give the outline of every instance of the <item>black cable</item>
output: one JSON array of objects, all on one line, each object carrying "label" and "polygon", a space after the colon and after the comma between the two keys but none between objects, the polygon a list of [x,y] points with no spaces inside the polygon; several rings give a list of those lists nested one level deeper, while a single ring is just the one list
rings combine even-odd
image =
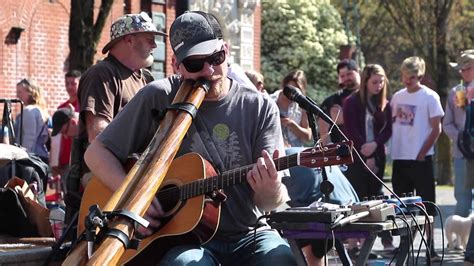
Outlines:
[{"label": "black cable", "polygon": [[[398,231],[400,230],[397,223],[396,224],[395,216],[389,216],[386,218],[390,219],[397,229]],[[389,263],[390,266],[391,264],[395,258],[395,255],[398,253],[394,253],[392,258]]]},{"label": "black cable", "polygon": [[[437,211],[439,215],[441,229],[442,231],[444,227],[443,222],[443,217],[442,212],[438,205],[433,202],[427,201],[423,201],[424,204],[429,204],[434,207]],[[440,266],[442,266],[442,262],[444,261],[445,249],[445,244],[444,233],[442,233],[442,255],[441,259]],[[434,232],[434,227],[433,230]]]},{"label": "black cable", "polygon": [[[412,257],[413,265],[415,265],[415,261],[414,246],[413,247],[414,243],[413,231],[410,224],[408,221],[407,217],[403,211],[398,205],[394,205],[400,212],[403,217],[403,218],[398,216],[396,217],[403,221],[407,224],[407,228],[409,233],[409,241],[410,239]],[[408,254],[408,258],[409,260],[409,256]],[[407,260],[407,264],[409,263]]]},{"label": "black cable", "polygon": [[[429,215],[427,213],[425,209],[420,206],[416,204],[413,204],[413,206],[419,209],[425,216],[425,222],[423,230],[422,238],[423,240],[425,235],[427,224],[428,224],[429,231],[430,233],[429,238],[430,240],[433,236],[433,232],[431,222],[429,219]],[[425,246],[427,250],[427,253],[429,261],[429,262],[426,264],[431,265],[431,241],[427,244],[425,240]],[[421,249],[423,242],[420,242],[420,244],[418,248],[417,260],[418,262],[420,251],[421,253]]]}]

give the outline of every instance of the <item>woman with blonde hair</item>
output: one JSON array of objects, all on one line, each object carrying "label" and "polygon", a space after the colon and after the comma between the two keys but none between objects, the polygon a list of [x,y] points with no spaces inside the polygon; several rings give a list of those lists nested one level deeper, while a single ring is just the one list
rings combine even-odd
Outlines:
[{"label": "woman with blonde hair", "polygon": [[[27,151],[38,155],[44,162],[48,164],[48,151],[46,147],[46,143],[49,135],[47,123],[49,116],[46,110],[46,106],[41,89],[38,85],[27,79],[22,79],[16,86],[17,97],[23,102],[25,106],[23,112],[23,121],[21,121],[21,117],[19,114],[15,121],[15,130],[17,139],[17,143],[21,143],[21,145],[27,149]],[[21,140],[20,139],[20,127],[22,129]]]}]

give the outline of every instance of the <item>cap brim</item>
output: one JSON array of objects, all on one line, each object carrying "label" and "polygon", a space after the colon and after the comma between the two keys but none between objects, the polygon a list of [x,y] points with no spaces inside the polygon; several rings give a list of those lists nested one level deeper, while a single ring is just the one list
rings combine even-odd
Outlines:
[{"label": "cap brim", "polygon": [[459,69],[459,65],[458,64],[454,62],[450,62],[449,65],[454,68],[457,69]]},{"label": "cap brim", "polygon": [[204,55],[208,55],[213,53],[223,45],[223,41],[220,39],[214,39],[206,41],[205,41],[198,44],[188,49],[183,48],[184,51],[182,53],[176,54],[176,57],[179,63],[181,61],[190,56]]},{"label": "cap brim", "polygon": [[102,50],[102,54],[106,54],[112,47],[113,45],[124,37],[128,35],[142,33],[152,33],[156,35],[167,36],[169,36],[165,33],[160,31],[142,31],[138,32],[131,32],[108,42],[103,48]]}]

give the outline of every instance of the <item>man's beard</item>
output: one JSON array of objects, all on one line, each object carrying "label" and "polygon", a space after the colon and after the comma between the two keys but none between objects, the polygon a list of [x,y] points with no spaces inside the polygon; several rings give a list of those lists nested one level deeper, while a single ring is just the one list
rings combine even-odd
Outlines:
[{"label": "man's beard", "polygon": [[352,80],[349,81],[344,84],[344,86],[345,88],[351,90],[356,88],[356,83]]},{"label": "man's beard", "polygon": [[154,63],[154,59],[152,55],[153,54],[149,54],[144,60],[144,66],[142,67],[149,67]]}]

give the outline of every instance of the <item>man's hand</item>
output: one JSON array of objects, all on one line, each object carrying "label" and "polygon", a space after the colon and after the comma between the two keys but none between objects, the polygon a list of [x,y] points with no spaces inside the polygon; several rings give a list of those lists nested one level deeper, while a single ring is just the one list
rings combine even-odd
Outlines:
[{"label": "man's hand", "polygon": [[158,229],[161,224],[160,219],[164,214],[164,212],[159,202],[156,197],[153,200],[144,217],[150,224],[147,228],[140,226],[137,229],[137,233],[141,235],[142,237],[146,237],[151,235]]},{"label": "man's hand", "polygon": [[[282,203],[284,198],[287,199],[287,194],[286,187],[282,185],[281,178],[278,173],[272,158],[267,151],[262,151],[262,157],[258,158],[256,163],[247,175],[247,180],[254,192],[254,199],[257,206],[266,211],[272,210]],[[279,157],[279,151],[275,150],[272,157],[276,159]],[[284,193],[286,193],[286,197]]]}]

